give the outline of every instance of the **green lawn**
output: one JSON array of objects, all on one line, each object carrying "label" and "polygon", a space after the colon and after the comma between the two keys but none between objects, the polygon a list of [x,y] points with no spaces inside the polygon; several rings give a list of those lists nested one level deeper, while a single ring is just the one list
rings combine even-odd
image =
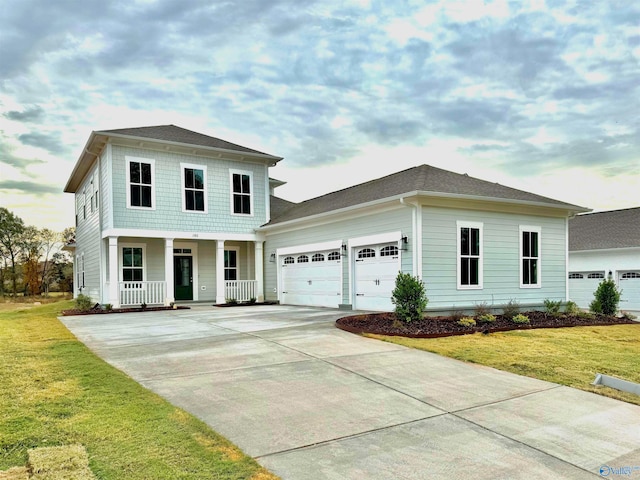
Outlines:
[{"label": "green lawn", "polygon": [[608,388],[591,386],[596,373],[603,373],[634,382],[640,383],[640,324],[615,326],[520,330],[486,335],[478,334],[430,339],[418,339],[373,335],[367,336],[431,352],[469,362],[476,363],[515,373],[581,389],[640,405],[640,396]]},{"label": "green lawn", "polygon": [[239,449],[195,418],[165,401],[94,355],[57,320],[56,316],[63,309],[71,307],[72,303],[67,301],[47,305],[0,311],[0,471],[16,466],[24,466],[27,460],[27,449],[36,447],[81,444],[87,448],[92,471],[101,479],[243,479],[264,480],[277,478],[244,454]]}]

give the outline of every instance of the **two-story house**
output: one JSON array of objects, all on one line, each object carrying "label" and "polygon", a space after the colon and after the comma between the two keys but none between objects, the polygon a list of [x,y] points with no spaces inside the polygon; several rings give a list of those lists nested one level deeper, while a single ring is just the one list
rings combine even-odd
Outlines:
[{"label": "two-story house", "polygon": [[75,260],[76,290],[111,305],[167,304],[178,301],[274,300],[286,304],[378,310],[392,310],[391,293],[398,270],[416,275],[426,282],[430,310],[470,309],[481,302],[496,307],[513,300],[525,307],[541,306],[545,299],[567,300],[567,270],[568,218],[587,209],[483,180],[423,165],[299,203],[290,203],[273,195],[273,190],[283,183],[269,178],[269,168],[280,162],[281,158],[171,125],[92,132],[64,190],[75,194],[77,225]]},{"label": "two-story house", "polygon": [[75,193],[76,214],[75,291],[89,296],[95,301],[116,306],[147,304],[168,304],[177,300],[206,300],[223,304],[227,298],[263,300],[263,235],[255,230],[270,220],[270,189],[268,172],[281,158],[171,125],[92,132],[65,187],[65,192]]}]

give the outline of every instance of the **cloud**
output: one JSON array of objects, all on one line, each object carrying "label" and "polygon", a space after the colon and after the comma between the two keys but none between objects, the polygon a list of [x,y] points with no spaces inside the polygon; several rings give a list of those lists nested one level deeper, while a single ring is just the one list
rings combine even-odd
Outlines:
[{"label": "cloud", "polygon": [[62,144],[61,138],[58,133],[52,133],[32,132],[29,133],[18,135],[18,139],[22,144],[46,150],[55,155],[63,154],[68,152],[68,147]]},{"label": "cloud", "polygon": [[0,190],[10,190],[32,195],[59,194],[63,187],[58,186],[42,184],[34,182],[26,181],[4,180],[0,180]]},{"label": "cloud", "polygon": [[8,111],[3,115],[10,120],[18,122],[40,123],[43,121],[45,114],[44,110],[40,105],[36,105],[25,108],[23,111]]}]

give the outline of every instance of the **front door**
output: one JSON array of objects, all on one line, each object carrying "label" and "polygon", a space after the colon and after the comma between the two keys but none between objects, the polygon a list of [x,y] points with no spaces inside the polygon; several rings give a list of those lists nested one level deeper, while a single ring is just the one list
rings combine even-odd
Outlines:
[{"label": "front door", "polygon": [[192,256],[174,256],[174,295],[176,300],[193,300]]}]

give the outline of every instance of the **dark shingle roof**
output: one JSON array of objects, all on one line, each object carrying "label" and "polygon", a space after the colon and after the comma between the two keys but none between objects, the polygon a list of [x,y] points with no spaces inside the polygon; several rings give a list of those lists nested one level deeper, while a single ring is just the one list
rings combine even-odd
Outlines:
[{"label": "dark shingle roof", "polygon": [[270,198],[270,208],[271,218],[275,219],[291,208],[296,205],[296,203],[271,195]]},{"label": "dark shingle roof", "polygon": [[538,195],[508,187],[495,183],[452,172],[427,165],[421,165],[377,179],[334,192],[299,203],[271,221],[269,225],[345,208],[352,206],[416,191],[433,193],[482,197],[535,203],[581,211],[586,209]]},{"label": "dark shingle roof", "polygon": [[569,251],[575,251],[633,247],[640,247],[640,207],[578,215],[569,221]]},{"label": "dark shingle roof", "polygon": [[188,130],[174,125],[162,125],[160,126],[152,126],[133,128],[128,128],[109,130],[105,130],[95,133],[106,134],[114,134],[135,137],[147,138],[156,140],[173,142],[191,145],[209,147],[241,152],[246,153],[255,153],[265,155],[270,155],[265,153],[229,142],[224,140]]}]

